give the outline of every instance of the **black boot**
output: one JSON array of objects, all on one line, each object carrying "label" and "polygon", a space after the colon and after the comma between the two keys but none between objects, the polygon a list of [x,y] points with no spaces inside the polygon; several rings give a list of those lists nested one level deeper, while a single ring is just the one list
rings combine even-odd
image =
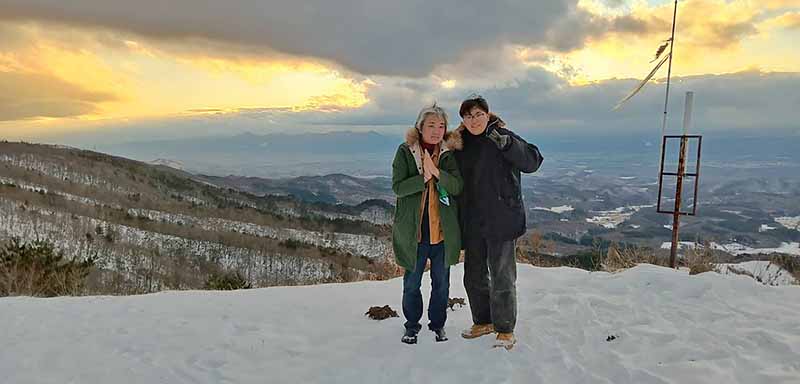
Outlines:
[{"label": "black boot", "polygon": [[402,342],[408,344],[417,344],[417,336],[418,332],[407,328],[401,340]]},{"label": "black boot", "polygon": [[443,342],[448,340],[444,329],[436,329],[438,330],[433,330],[436,336],[435,337],[436,342]]}]

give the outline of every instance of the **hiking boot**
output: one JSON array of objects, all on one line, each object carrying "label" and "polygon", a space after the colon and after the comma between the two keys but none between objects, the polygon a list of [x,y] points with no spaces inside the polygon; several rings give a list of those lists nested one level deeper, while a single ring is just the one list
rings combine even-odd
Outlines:
[{"label": "hiking boot", "polygon": [[473,324],[470,328],[463,330],[461,334],[463,338],[468,339],[472,339],[477,338],[481,336],[489,334],[494,332],[493,324]]},{"label": "hiking boot", "polygon": [[438,330],[433,330],[436,336],[435,337],[436,342],[443,342],[448,340],[448,339],[444,330],[445,329],[436,329]]},{"label": "hiking boot", "polygon": [[417,344],[417,336],[418,332],[407,328],[401,340],[402,342],[408,344]]},{"label": "hiking boot", "polygon": [[494,347],[502,347],[507,350],[511,350],[514,346],[516,342],[516,339],[512,331],[509,333],[497,333],[496,339]]}]

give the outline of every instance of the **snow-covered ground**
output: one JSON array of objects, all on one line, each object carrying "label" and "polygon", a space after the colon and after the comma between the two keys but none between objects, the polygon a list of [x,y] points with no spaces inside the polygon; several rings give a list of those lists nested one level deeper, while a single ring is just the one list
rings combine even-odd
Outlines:
[{"label": "snow-covered ground", "polygon": [[[680,241],[678,244],[678,249],[681,250],[697,248],[701,248],[704,246],[703,245],[695,242],[689,241]],[[661,246],[659,247],[662,249],[671,249],[671,242],[662,242]]]},{"label": "snow-covered ground", "polygon": [[[743,218],[749,219],[752,217],[743,214],[743,212],[738,210],[724,210],[722,209],[719,211],[723,212],[733,214]],[[672,199],[673,201],[675,200],[673,199]]]},{"label": "snow-covered ground", "polygon": [[764,232],[777,229],[777,227],[774,227],[767,224],[761,224],[760,229],[759,227],[758,232]]},{"label": "snow-covered ground", "polygon": [[277,239],[289,239],[317,246],[334,248],[376,260],[385,258],[391,254],[390,245],[387,241],[368,235],[332,232],[321,232],[299,229],[265,226],[252,223],[218,218],[204,218],[188,215],[136,208],[129,208],[126,213],[135,217],[144,217],[152,220],[183,225],[190,225],[211,231],[226,230],[261,237],[265,237]]},{"label": "snow-covered ground", "polygon": [[563,206],[558,206],[549,208],[545,207],[535,207],[532,209],[537,210],[542,210],[552,212],[557,214],[561,214],[561,213],[573,211],[574,209],[575,208],[570,205],[561,205]]},{"label": "snow-covered ground", "polygon": [[[720,244],[715,242],[711,242],[710,245],[712,249],[724,251],[733,255],[750,254],[764,254],[781,253],[800,256],[800,243],[796,242],[781,242],[780,246],[773,248],[755,248],[737,243],[732,243]],[[681,241],[679,244],[679,249],[702,248],[703,245],[695,242],[687,241]],[[671,242],[662,242],[660,249],[671,249]]]},{"label": "snow-covered ground", "polygon": [[593,211],[599,215],[585,219],[587,222],[597,224],[607,228],[615,228],[630,218],[635,213],[644,208],[650,208],[656,205],[640,205],[638,206],[631,206],[619,207],[612,210],[604,211]]},{"label": "snow-covered ground", "polygon": [[783,253],[793,255],[800,256],[800,243],[796,242],[781,242],[780,246],[773,248],[754,248],[737,243],[721,244],[712,243],[712,247],[728,252],[735,255],[746,254],[760,254]]},{"label": "snow-covered ground", "polygon": [[796,216],[794,217],[779,217],[774,219],[776,222],[780,224],[789,229],[795,229],[800,231],[800,216]]},{"label": "snow-covered ground", "polygon": [[[468,307],[451,312],[447,327],[451,340],[436,344],[431,333],[423,330],[418,346],[401,345],[402,317],[376,322],[363,316],[369,306],[388,304],[399,311],[402,280],[219,292],[189,291],[126,297],[41,298],[0,298],[0,371],[9,383],[513,383],[800,383],[800,286],[768,287],[744,276],[707,273],[694,276],[667,268],[643,265],[616,274],[594,273],[568,268],[545,269],[520,264],[518,284],[519,297],[518,346],[512,351],[491,348],[492,336],[466,341],[457,334],[471,322]],[[466,297],[461,282],[463,270],[460,264],[452,269],[450,297]]]},{"label": "snow-covered ground", "polygon": [[716,272],[723,274],[748,274],[758,281],[764,284],[773,286],[798,284],[798,281],[789,272],[779,266],[768,261],[749,261],[735,264],[716,264]]},{"label": "snow-covered ground", "polygon": [[77,202],[86,205],[102,207],[108,207],[114,209],[123,209],[119,204],[101,202],[95,199],[85,197],[48,189],[44,186],[1,176],[0,177],[0,184],[11,184],[21,189],[39,193],[48,193],[63,197],[64,199]]},{"label": "snow-covered ground", "polygon": [[37,172],[63,180],[94,187],[103,188],[115,192],[127,195],[136,192],[122,187],[95,175],[76,172],[70,167],[63,164],[56,163],[38,158],[35,154],[26,153],[18,156],[5,154],[0,155],[0,162],[5,162],[14,166]]},{"label": "snow-covered ground", "polygon": [[[0,197],[0,238],[18,237],[25,241],[31,241],[41,238],[51,239],[56,247],[64,252],[67,257],[83,257],[91,250],[98,251],[97,266],[104,269],[114,270],[130,275],[135,274],[135,269],[141,267],[141,255],[148,250],[157,249],[163,255],[187,253],[198,257],[217,260],[224,268],[231,269],[259,271],[251,282],[255,283],[259,280],[296,281],[302,284],[329,281],[336,276],[328,261],[274,251],[230,246],[216,242],[191,239],[103,221],[94,218],[29,206],[25,208],[17,202]],[[99,225],[107,233],[113,233],[114,244],[127,246],[106,247],[104,243],[92,242],[86,238],[85,233],[93,233]],[[350,246],[359,246],[354,238]],[[367,245],[361,245],[365,250]],[[358,271],[360,277],[363,271]]]}]

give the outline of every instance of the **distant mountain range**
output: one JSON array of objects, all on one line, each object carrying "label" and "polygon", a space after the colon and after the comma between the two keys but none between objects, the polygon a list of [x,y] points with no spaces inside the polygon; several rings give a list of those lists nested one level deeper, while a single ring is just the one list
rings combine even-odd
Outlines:
[{"label": "distant mountain range", "polygon": [[185,169],[193,172],[219,176],[232,175],[242,175],[275,178],[342,173],[361,176],[384,175],[394,153],[402,138],[371,132],[333,132],[310,134],[281,134],[259,135],[248,133],[233,136],[189,138],[185,139],[127,143],[101,146],[97,150],[143,161],[158,159],[180,163]]},{"label": "distant mountain range", "polygon": [[342,174],[331,174],[323,176],[305,176],[293,178],[277,179],[267,179],[255,177],[231,176],[224,177],[201,175],[197,175],[197,178],[214,184],[233,188],[256,195],[292,195],[309,202],[320,202],[334,204],[358,205],[365,201],[375,199],[383,200],[394,204],[395,196],[391,188],[391,180],[386,177],[360,178]]},{"label": "distant mountain range", "polygon": [[[403,132],[347,132],[337,131],[328,133],[242,134],[229,136],[201,137],[103,145],[92,149],[142,161],[152,161],[156,159],[167,165],[173,162],[174,167],[196,173],[215,176],[248,176],[274,179],[335,174],[343,174],[360,177],[390,176],[391,162],[397,146],[404,141]],[[660,154],[661,140],[657,134],[620,136],[601,135],[577,137],[546,135],[523,131],[522,136],[540,147],[545,157],[546,164],[541,172],[548,175],[561,169],[582,171],[577,166],[584,165],[591,171],[608,170],[621,177],[635,173],[652,175],[657,168]],[[749,137],[709,133],[704,135],[702,162],[705,166],[756,168],[791,176],[786,167],[800,167],[800,155],[796,149],[800,144],[800,136],[786,137]],[[676,141],[671,141],[666,150],[668,163],[675,163]]]}]

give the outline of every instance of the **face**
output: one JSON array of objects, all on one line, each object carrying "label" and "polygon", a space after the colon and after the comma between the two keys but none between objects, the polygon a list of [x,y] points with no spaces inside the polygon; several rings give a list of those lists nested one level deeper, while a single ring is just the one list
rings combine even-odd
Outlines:
[{"label": "face", "polygon": [[445,124],[444,119],[436,115],[430,115],[424,119],[422,126],[422,138],[425,143],[430,144],[437,144],[441,142],[443,138],[445,131]]},{"label": "face", "polygon": [[477,107],[473,107],[469,113],[463,116],[463,122],[465,126],[470,133],[474,135],[479,135],[483,133],[486,129],[489,119],[489,114]]}]

